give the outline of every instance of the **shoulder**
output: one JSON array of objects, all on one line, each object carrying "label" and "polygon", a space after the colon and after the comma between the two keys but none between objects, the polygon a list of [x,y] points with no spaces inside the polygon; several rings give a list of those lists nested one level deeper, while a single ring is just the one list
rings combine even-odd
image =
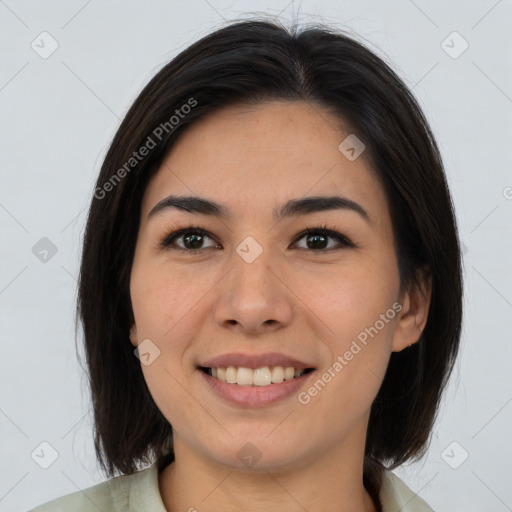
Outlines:
[{"label": "shoulder", "polygon": [[130,475],[119,476],[85,489],[60,497],[37,507],[29,512],[67,512],[71,510],[75,512],[98,512],[98,510],[105,510],[118,512],[134,510],[152,512],[166,512],[159,492],[157,464],[154,464],[148,468]]},{"label": "shoulder", "polygon": [[434,512],[432,508],[414,492],[396,475],[392,471],[384,471],[380,495],[383,507],[383,512]]}]

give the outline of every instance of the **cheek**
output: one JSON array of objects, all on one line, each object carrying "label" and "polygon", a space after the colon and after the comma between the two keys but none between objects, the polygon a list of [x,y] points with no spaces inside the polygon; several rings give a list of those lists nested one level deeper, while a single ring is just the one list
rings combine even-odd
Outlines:
[{"label": "cheek", "polygon": [[323,340],[329,354],[326,366],[322,368],[317,377],[299,398],[311,418],[323,417],[329,426],[326,439],[333,440],[342,433],[348,434],[348,429],[362,418],[369,410],[382,383],[390,357],[393,335],[398,314],[393,307],[393,295],[386,286],[375,286],[375,282],[362,280],[353,272],[345,281],[333,282],[323,288],[323,293],[319,295],[317,304],[324,320],[330,327],[329,335]]},{"label": "cheek", "polygon": [[194,390],[190,388],[179,369],[172,366],[169,362],[169,355],[167,353],[165,362],[163,357],[156,361],[151,366],[142,366],[143,375],[150,393],[156,405],[166,419],[177,432],[187,432],[191,425],[202,423],[197,421],[199,402],[194,397]]},{"label": "cheek", "polygon": [[157,358],[149,365],[141,364],[143,375],[154,401],[166,419],[176,428],[192,423],[197,412],[197,404],[191,396],[191,391],[186,383],[187,377],[184,367],[185,356],[190,338],[193,334],[189,330],[193,324],[194,305],[198,302],[200,292],[205,293],[205,288],[182,273],[160,268],[147,266],[143,267],[134,267],[131,286],[133,308],[137,325],[137,333],[139,341],[149,338],[156,344],[160,352]]},{"label": "cheek", "polygon": [[323,403],[318,412],[324,407],[335,404],[345,410],[353,410],[355,414],[362,413],[368,409],[380,386],[385,373],[391,352],[393,336],[398,315],[396,299],[398,292],[398,276],[386,269],[385,262],[379,263],[368,260],[367,264],[361,260],[360,265],[349,265],[330,270],[324,278],[316,280],[316,286],[312,288],[310,282],[305,281],[303,290],[310,289],[307,304],[330,329],[322,331],[327,335],[323,341],[329,353],[328,367],[322,370],[330,371],[311,393],[317,393],[322,395],[317,405]]},{"label": "cheek", "polygon": [[134,268],[132,276],[131,287],[132,304],[137,325],[138,336],[152,337],[163,342],[171,336],[173,330],[178,331],[182,325],[182,320],[192,314],[193,308],[204,294],[208,288],[203,280],[193,276],[188,272],[155,266],[148,268]]},{"label": "cheek", "polygon": [[[313,277],[295,281],[298,287],[300,282],[301,296],[305,297],[304,301],[330,329],[326,332],[330,334],[333,341],[333,345],[342,350],[348,340],[355,338],[363,331],[378,322],[378,328],[387,338],[392,330],[392,324],[389,320],[394,318],[396,314],[392,307],[398,295],[398,277],[384,265],[369,260],[366,264],[362,261],[358,264],[339,265],[325,268],[322,275],[318,274]],[[388,312],[385,324],[378,320]]]}]

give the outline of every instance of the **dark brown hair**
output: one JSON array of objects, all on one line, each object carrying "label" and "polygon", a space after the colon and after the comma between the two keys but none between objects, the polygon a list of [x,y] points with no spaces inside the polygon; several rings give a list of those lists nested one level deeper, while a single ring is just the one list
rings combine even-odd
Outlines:
[{"label": "dark brown hair", "polygon": [[[225,106],[261,103],[268,100],[305,101],[331,112],[366,145],[365,153],[384,187],[393,224],[401,287],[418,284],[418,268],[428,268],[432,277],[432,294],[427,324],[418,342],[398,353],[392,352],[385,379],[372,405],[365,448],[364,484],[374,498],[379,492],[383,468],[394,468],[409,460],[418,460],[425,454],[441,398],[458,353],[462,318],[462,266],[456,221],[439,151],[427,122],[415,98],[390,67],[363,44],[337,30],[319,24],[301,29],[288,29],[275,22],[256,20],[232,23],[195,42],[162,68],[146,85],[125,116],[111,144],[100,171],[87,220],[80,273],[77,314],[83,326],[86,358],[94,412],[96,454],[100,465],[108,476],[134,473],[140,466],[158,460],[160,469],[173,460],[172,427],[153,402],[129,337],[129,330],[134,320],[129,293],[129,281],[139,225],[141,201],[148,183],[181,133],[191,124]],[[151,148],[142,156],[141,147]]]}]

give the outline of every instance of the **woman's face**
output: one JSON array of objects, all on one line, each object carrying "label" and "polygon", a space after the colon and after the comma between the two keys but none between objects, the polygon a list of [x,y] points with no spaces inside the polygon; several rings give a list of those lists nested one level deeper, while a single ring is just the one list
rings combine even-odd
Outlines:
[{"label": "woman's face", "polygon": [[[355,160],[349,138],[343,151],[338,148],[350,133],[342,131],[340,122],[316,105],[300,102],[269,102],[256,107],[229,107],[191,126],[176,143],[145,191],[130,287],[135,322],[130,338],[139,349],[144,377],[157,406],[172,425],[176,443],[186,446],[200,456],[233,467],[283,468],[309,463],[321,454],[342,453],[362,456],[370,408],[384,377],[391,352],[398,351],[416,341],[423,326],[415,327],[407,316],[408,295],[401,295],[391,220],[383,188],[366,165],[364,152]],[[264,384],[290,375],[276,367],[299,367],[315,369],[294,380],[252,386],[228,383],[207,375],[200,367],[210,362],[213,367],[265,368],[255,372],[227,370],[227,379]],[[194,196],[220,204],[226,216],[215,215],[213,208],[162,208],[150,215],[152,209],[168,196]],[[310,208],[288,208],[275,218],[287,202],[338,196],[354,203],[310,203]],[[349,240],[345,243],[314,229],[323,227]],[[195,227],[173,239],[166,235],[191,226]],[[193,232],[198,226],[207,233]],[[167,237],[168,245],[159,245]]]}]

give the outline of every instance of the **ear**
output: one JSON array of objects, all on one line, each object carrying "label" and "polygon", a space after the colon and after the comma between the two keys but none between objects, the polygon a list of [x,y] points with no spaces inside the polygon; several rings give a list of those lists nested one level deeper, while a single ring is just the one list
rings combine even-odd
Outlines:
[{"label": "ear", "polygon": [[135,323],[133,323],[131,328],[129,338],[130,336],[130,340],[133,346],[136,347],[138,346],[137,335],[137,328]]},{"label": "ear", "polygon": [[419,282],[419,287],[412,283],[409,288],[401,293],[399,300],[402,305],[398,318],[393,339],[392,352],[399,352],[405,348],[418,341],[426,324],[431,300],[432,286],[432,277],[429,267],[422,267],[416,271]]}]

